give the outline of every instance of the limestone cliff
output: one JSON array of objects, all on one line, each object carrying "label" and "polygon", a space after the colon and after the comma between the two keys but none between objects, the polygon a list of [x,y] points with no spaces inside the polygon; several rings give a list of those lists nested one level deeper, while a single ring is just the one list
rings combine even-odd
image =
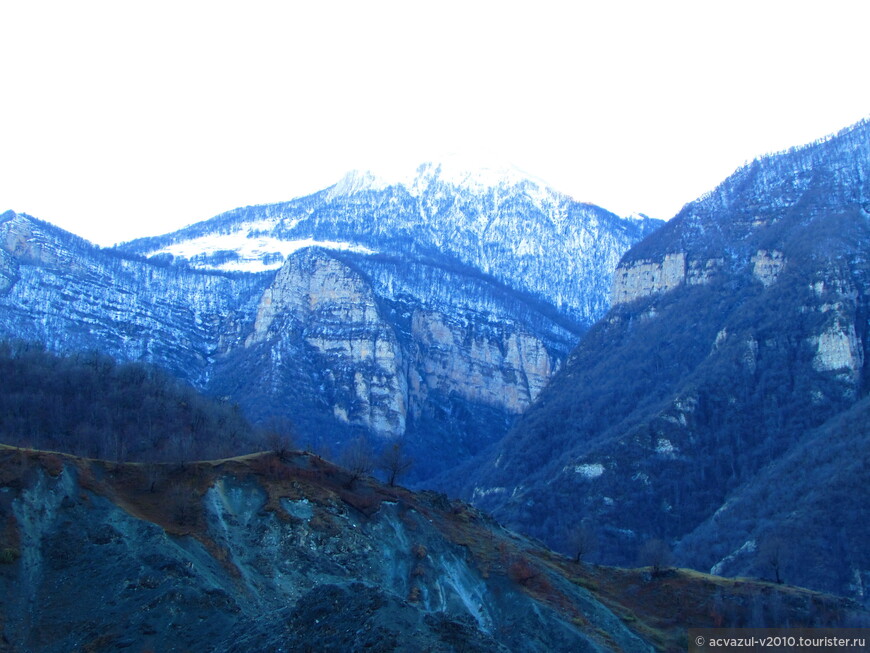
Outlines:
[{"label": "limestone cliff", "polygon": [[612,305],[624,304],[672,290],[683,284],[698,285],[709,283],[722,268],[724,262],[722,258],[688,259],[685,252],[665,254],[661,261],[649,260],[633,260],[620,263],[614,275],[612,294]]},{"label": "limestone cliff", "polygon": [[668,291],[678,286],[684,282],[686,277],[686,253],[681,253],[668,254],[659,262],[648,260],[633,261],[628,264],[618,266],[615,274],[612,295],[612,301],[614,305],[626,303],[648,296]]},{"label": "limestone cliff", "polygon": [[[308,248],[292,254],[260,298],[255,321],[243,347],[228,353],[232,366],[218,368],[212,381],[217,393],[237,376],[240,366],[255,371],[257,392],[248,406],[250,411],[289,410],[305,433],[326,432],[341,424],[384,438],[404,437],[426,458],[421,468],[433,474],[460,452],[479,449],[494,438],[537,397],[567,353],[577,333],[543,315],[532,303],[485,279],[420,263]],[[287,395],[287,386],[296,386],[297,396]],[[299,368],[311,370],[300,377]]]},{"label": "limestone cliff", "polygon": [[766,287],[776,283],[782,270],[786,263],[782,252],[774,250],[770,251],[764,250],[758,250],[751,260],[753,265],[753,276],[761,282]]},{"label": "limestone cliff", "polygon": [[290,257],[261,298],[253,331],[244,342],[246,347],[268,340],[299,337],[310,350],[338,390],[333,397],[332,412],[340,421],[363,426],[380,436],[395,437],[404,434],[408,395],[403,354],[392,326],[381,317],[371,288],[358,273],[324,252],[306,249]]},{"label": "limestone cliff", "polygon": [[518,327],[514,330],[509,326],[494,333],[483,333],[442,313],[418,309],[412,316],[412,331],[415,368],[412,378],[413,402],[418,406],[432,390],[447,395],[455,392],[470,401],[500,408],[507,413],[516,415],[522,413],[538,395],[549,379],[556,364],[554,356],[540,339]]}]

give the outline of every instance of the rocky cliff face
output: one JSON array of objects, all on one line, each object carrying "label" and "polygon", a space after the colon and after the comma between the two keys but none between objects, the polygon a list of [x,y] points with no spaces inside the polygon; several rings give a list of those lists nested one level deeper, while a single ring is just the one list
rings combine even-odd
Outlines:
[{"label": "rocky cliff face", "polygon": [[581,327],[548,314],[518,293],[477,275],[411,261],[308,248],[292,254],[260,298],[256,319],[242,347],[232,350],[216,369],[211,386],[217,394],[232,394],[232,382],[240,377],[255,379],[250,395],[237,395],[250,413],[265,416],[287,409],[307,432],[355,432],[375,435],[375,449],[385,446],[383,440],[402,438],[420,462],[416,478],[437,473],[489,444],[534,400],[568,352]]},{"label": "rocky cliff face", "polygon": [[[717,541],[712,532],[732,541],[712,517],[750,484],[756,498],[769,491],[768,503],[800,504],[800,496],[778,495],[771,465],[792,450],[808,451],[807,438],[829,442],[837,419],[866,396],[870,294],[870,271],[865,255],[870,239],[870,164],[870,124],[864,122],[828,140],[758,161],[735,173],[712,194],[686,206],[677,217],[628,252],[616,270],[613,310],[591,330],[537,401],[487,461],[475,461],[466,494],[513,525],[561,546],[568,527],[564,515],[573,514],[597,524],[606,545],[605,562],[631,563],[645,540],[662,537],[682,552],[683,560],[701,566],[716,563],[699,552]],[[831,511],[844,525],[835,556],[823,531],[807,525],[813,545],[805,547],[787,516],[766,504],[730,518],[732,528],[741,519],[743,538],[724,557],[752,540],[789,537],[791,550],[801,550],[790,580],[837,592],[854,592],[851,578],[864,576],[870,563],[859,542],[865,510],[849,511],[837,483],[818,479],[816,511]],[[754,555],[755,573],[765,574],[760,544]],[[707,538],[690,539],[695,528],[703,528]],[[864,473],[853,490],[863,497]],[[751,570],[746,555],[740,555],[743,573]],[[838,464],[852,469],[847,457]]]},{"label": "rocky cliff face", "polygon": [[[676,572],[655,579],[646,571],[598,569],[577,565],[507,530],[467,505],[430,493],[416,494],[363,479],[349,485],[347,473],[309,454],[265,455],[186,465],[121,465],[0,447],[0,646],[4,651],[137,650],[184,651],[318,650],[475,651],[628,651],[679,650],[688,625],[711,626],[717,618],[730,625],[786,618],[793,625],[860,625],[867,615],[845,601],[784,587],[774,588]],[[677,598],[684,621],[675,625],[672,604],[662,607],[661,593]]]},{"label": "rocky cliff face", "polygon": [[289,259],[261,298],[253,331],[245,341],[245,348],[267,341],[298,337],[317,360],[318,364],[342,390],[331,404],[333,414],[339,421],[361,425],[378,435],[395,437],[404,434],[407,409],[407,384],[402,356],[394,330],[380,315],[372,289],[360,275],[344,264],[321,251],[305,250]]}]

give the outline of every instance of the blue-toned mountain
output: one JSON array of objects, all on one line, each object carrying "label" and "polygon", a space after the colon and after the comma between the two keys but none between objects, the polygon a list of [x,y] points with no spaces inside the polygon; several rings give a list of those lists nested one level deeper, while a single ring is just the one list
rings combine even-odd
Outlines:
[{"label": "blue-toned mountain", "polygon": [[579,204],[509,169],[472,173],[444,164],[423,167],[409,177],[392,180],[356,172],[322,192],[282,204],[238,209],[170,235],[104,251],[30,216],[8,212],[0,220],[3,292],[0,298],[1,335],[41,341],[57,353],[95,348],[123,360],[143,360],[160,365],[208,392],[237,402],[256,422],[291,417],[301,441],[338,455],[345,443],[362,435],[377,448],[403,437],[419,478],[445,470],[497,440],[540,393],[589,324],[605,309],[614,267],[622,253],[657,223],[648,220],[622,219],[598,207]]},{"label": "blue-toned mountain", "polygon": [[309,245],[360,253],[376,253],[471,270],[553,306],[580,324],[590,325],[607,311],[613,270],[624,251],[663,223],[647,218],[622,218],[597,206],[578,202],[509,166],[470,169],[463,161],[448,159],[441,163],[423,165],[406,173],[379,174],[353,171],[333,186],[312,195],[278,204],[240,208],[164,236],[139,240],[119,246],[121,250],[142,255],[183,259],[196,268],[227,270],[277,269],[289,253]]},{"label": "blue-toned mountain", "polygon": [[[664,227],[627,252],[615,273],[612,310],[588,333],[532,407],[485,462],[478,460],[457,475],[467,494],[500,519],[566,548],[571,527],[583,521],[600,532],[602,560],[612,563],[632,563],[647,540],[662,539],[674,547],[680,561],[701,567],[773,576],[769,541],[788,551],[788,580],[867,599],[870,564],[866,542],[868,466],[856,463],[870,449],[866,427],[855,428],[866,412],[870,286],[870,123],[863,122],[825,140],[758,160],[739,170],[708,195],[688,205]],[[784,483],[799,473],[810,483]]]}]

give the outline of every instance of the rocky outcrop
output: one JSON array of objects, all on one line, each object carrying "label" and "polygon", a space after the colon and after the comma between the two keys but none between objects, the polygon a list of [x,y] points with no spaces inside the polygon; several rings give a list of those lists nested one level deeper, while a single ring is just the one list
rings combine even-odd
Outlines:
[{"label": "rocky outcrop", "polygon": [[420,310],[412,315],[412,331],[415,369],[411,384],[414,403],[423,402],[429,393],[436,390],[443,394],[458,393],[469,401],[497,407],[513,415],[521,414],[538,395],[553,373],[556,363],[552,354],[540,339],[520,329],[496,328],[494,333],[484,334],[459,321],[452,320],[442,313]]},{"label": "rocky outcrop", "polygon": [[394,330],[380,315],[372,289],[359,274],[326,253],[315,249],[306,249],[290,257],[261,298],[253,331],[245,341],[246,348],[268,339],[300,338],[340,390],[333,395],[332,414],[342,422],[363,426],[380,436],[395,437],[404,434],[408,395],[404,360]]},{"label": "rocky outcrop", "polygon": [[753,267],[752,275],[766,287],[770,286],[776,282],[785,264],[784,256],[782,252],[774,250],[759,250],[752,256],[751,260]]},{"label": "rocky outcrop", "polygon": [[[491,408],[507,416],[519,415],[537,397],[565,354],[563,343],[545,342],[543,334],[537,335],[505,306],[496,304],[485,284],[449,274],[442,283],[467,287],[453,302],[447,292],[430,295],[432,288],[414,286],[390,277],[371,278],[347,254],[341,259],[326,250],[311,248],[292,254],[261,298],[253,328],[244,345],[256,357],[267,351],[304,351],[326,378],[330,389],[324,397],[334,418],[349,425],[361,426],[382,437],[393,438],[405,435],[409,410],[416,419],[448,399]],[[477,302],[490,305],[487,314],[468,313],[470,293],[481,295]],[[388,274],[381,267],[371,274]],[[271,359],[258,365],[274,365]]]},{"label": "rocky outcrop", "polygon": [[843,372],[856,379],[864,363],[864,348],[857,336],[854,323],[848,323],[844,324],[837,320],[814,339],[816,344],[816,351],[813,360],[813,367],[818,371],[832,371]]},{"label": "rocky outcrop", "polygon": [[689,259],[684,251],[664,255],[661,261],[641,259],[621,263],[617,268],[614,278],[612,293],[612,302],[614,306],[628,303],[672,290],[683,284],[698,285],[709,283],[725,264],[723,258]]},{"label": "rocky outcrop", "polygon": [[35,265],[54,268],[69,268],[74,264],[75,259],[68,250],[56,246],[49,234],[42,231],[39,226],[26,216],[17,214],[11,211],[4,214],[0,223],[0,248],[9,255],[25,264]]},{"label": "rocky outcrop", "polygon": [[648,296],[668,291],[678,286],[684,282],[686,277],[686,255],[682,252],[665,255],[660,262],[648,260],[635,261],[618,267],[614,276],[614,282],[612,296],[613,305],[625,304]]},{"label": "rocky outcrop", "polygon": [[836,265],[820,271],[821,279],[815,281],[810,287],[812,299],[802,308],[803,312],[820,316],[821,324],[807,340],[814,350],[813,367],[816,371],[831,373],[852,386],[853,392],[860,381],[865,360],[865,343],[860,335],[859,316],[866,298],[853,279],[839,274]]}]

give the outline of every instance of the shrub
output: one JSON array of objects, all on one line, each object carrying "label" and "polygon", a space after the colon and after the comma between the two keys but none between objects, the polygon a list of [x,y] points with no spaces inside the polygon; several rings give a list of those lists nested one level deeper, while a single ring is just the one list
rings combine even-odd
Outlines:
[{"label": "shrub", "polygon": [[508,569],[508,576],[514,581],[522,585],[526,585],[533,579],[537,577],[540,573],[530,562],[526,557],[522,556],[515,559],[510,565]]},{"label": "shrub", "polygon": [[20,553],[16,548],[7,547],[0,550],[0,564],[10,564],[16,561],[20,557]]}]

